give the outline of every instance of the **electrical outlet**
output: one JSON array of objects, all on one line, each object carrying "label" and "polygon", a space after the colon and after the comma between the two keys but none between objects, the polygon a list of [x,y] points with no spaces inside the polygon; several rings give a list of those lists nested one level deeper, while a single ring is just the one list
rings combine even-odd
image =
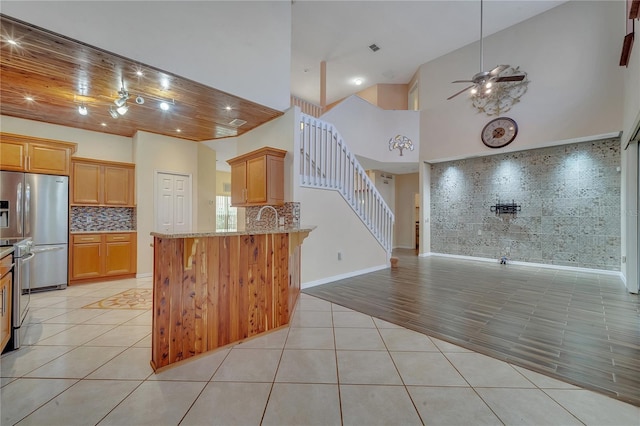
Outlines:
[{"label": "electrical outlet", "polygon": [[622,256],[622,263],[626,263],[626,256]]},{"label": "electrical outlet", "polygon": [[342,252],[340,251],[338,251],[337,256],[337,258],[339,261],[342,260]]}]

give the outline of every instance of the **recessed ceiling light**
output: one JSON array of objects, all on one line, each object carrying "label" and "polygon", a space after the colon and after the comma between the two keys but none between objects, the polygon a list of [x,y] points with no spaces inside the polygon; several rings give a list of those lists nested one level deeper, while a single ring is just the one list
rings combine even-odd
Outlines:
[{"label": "recessed ceiling light", "polygon": [[11,39],[7,39],[7,43],[11,44],[12,45],[17,46],[18,44],[15,40]]},{"label": "recessed ceiling light", "polygon": [[160,104],[160,108],[164,111],[168,111],[170,107],[168,103],[164,101],[163,100]]},{"label": "recessed ceiling light", "polygon": [[34,98],[30,96],[25,96],[25,100],[30,101],[30,102],[35,100],[34,99]]},{"label": "recessed ceiling light", "polygon": [[232,109],[232,107],[231,106],[227,106],[224,108],[228,111],[231,111]]},{"label": "recessed ceiling light", "polygon": [[354,81],[355,84],[359,86],[360,85],[362,85],[363,81],[363,79],[361,78],[356,78]]},{"label": "recessed ceiling light", "polygon": [[144,75],[142,71],[141,70],[137,70],[136,73],[137,76],[142,76]]},{"label": "recessed ceiling light", "polygon": [[182,130],[178,128],[177,130],[176,128],[176,132],[180,133],[181,131]]},{"label": "recessed ceiling light", "polygon": [[106,127],[107,125],[104,121],[103,123],[102,121],[101,126]]}]

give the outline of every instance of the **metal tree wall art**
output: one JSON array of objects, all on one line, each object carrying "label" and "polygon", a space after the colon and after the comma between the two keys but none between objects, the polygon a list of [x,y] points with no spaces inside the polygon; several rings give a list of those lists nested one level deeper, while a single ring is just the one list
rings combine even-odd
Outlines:
[{"label": "metal tree wall art", "polygon": [[399,149],[400,153],[400,156],[403,156],[403,150],[407,149],[411,151],[415,150],[412,142],[407,136],[398,135],[389,140],[389,151],[392,151],[394,149]]}]

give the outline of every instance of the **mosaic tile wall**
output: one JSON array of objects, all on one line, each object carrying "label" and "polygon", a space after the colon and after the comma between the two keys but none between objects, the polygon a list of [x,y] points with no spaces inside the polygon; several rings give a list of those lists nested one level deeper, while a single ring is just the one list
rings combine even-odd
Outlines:
[{"label": "mosaic tile wall", "polygon": [[136,230],[136,213],[135,208],[129,207],[104,207],[72,206],[70,210],[71,222],[71,232],[115,231]]},{"label": "mosaic tile wall", "polygon": [[[245,229],[249,231],[251,230],[270,229],[276,225],[276,220],[273,210],[268,208],[263,210],[260,221],[255,220],[261,207],[259,206],[254,206],[252,207],[246,207],[245,215],[246,227]],[[278,214],[278,218],[284,218],[284,228],[299,228],[300,224],[300,202],[286,202],[280,206],[273,206],[276,210]]]},{"label": "mosaic tile wall", "polygon": [[[516,261],[579,267],[616,271],[620,270],[621,233],[620,210],[620,142],[616,139],[575,144],[435,164],[431,166],[431,252],[499,259],[502,255]],[[521,211],[514,215],[492,213],[489,207],[499,202],[521,204]]]}]

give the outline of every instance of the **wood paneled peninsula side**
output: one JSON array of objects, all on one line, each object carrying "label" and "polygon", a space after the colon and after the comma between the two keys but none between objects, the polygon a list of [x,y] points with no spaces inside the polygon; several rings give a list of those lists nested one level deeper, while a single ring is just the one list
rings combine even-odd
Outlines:
[{"label": "wood paneled peninsula side", "polygon": [[169,234],[152,232],[154,239],[153,304],[152,327],[152,353],[151,366],[156,370],[205,352],[288,325],[300,290],[300,257],[302,240],[316,227],[304,227],[225,232],[202,232]]}]

